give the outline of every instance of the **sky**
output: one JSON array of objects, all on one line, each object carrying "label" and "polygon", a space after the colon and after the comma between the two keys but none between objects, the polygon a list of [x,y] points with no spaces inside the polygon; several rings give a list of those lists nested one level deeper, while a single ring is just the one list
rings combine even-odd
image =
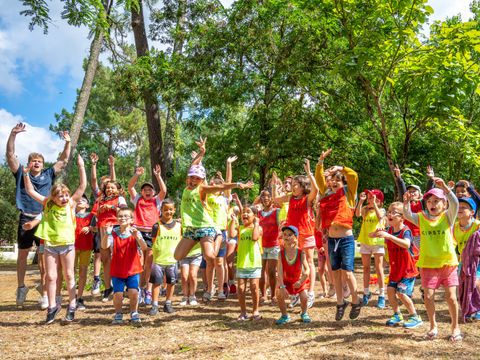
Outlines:
[{"label": "sky", "polygon": [[[11,129],[18,122],[27,123],[27,132],[18,135],[16,143],[16,152],[20,161],[24,162],[30,152],[41,152],[47,161],[54,161],[62,148],[62,143],[56,135],[48,131],[49,124],[55,123],[54,113],[61,113],[62,108],[72,111],[76,96],[76,91],[81,85],[83,77],[82,61],[87,57],[90,43],[87,29],[70,26],[59,17],[63,3],[58,0],[47,1],[51,9],[50,15],[53,21],[46,36],[39,27],[32,31],[28,29],[29,19],[19,14],[22,9],[22,0],[0,0],[0,163],[5,159],[5,145]],[[442,20],[450,16],[461,14],[462,19],[468,19],[471,14],[469,10],[469,0],[430,0],[429,3],[435,11],[430,21]],[[221,0],[225,6],[230,6],[233,0]]]}]

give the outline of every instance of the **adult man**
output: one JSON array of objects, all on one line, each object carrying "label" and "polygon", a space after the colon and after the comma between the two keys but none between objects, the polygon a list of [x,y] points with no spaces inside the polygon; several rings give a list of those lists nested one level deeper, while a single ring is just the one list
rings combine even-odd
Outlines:
[{"label": "adult man", "polygon": [[[24,185],[22,168],[15,154],[15,141],[17,134],[21,133],[26,131],[25,124],[19,123],[12,130],[7,142],[6,153],[7,162],[16,179],[16,205],[20,212],[17,241],[19,250],[17,261],[17,275],[18,287],[16,293],[16,300],[17,306],[22,306],[29,290],[24,283],[28,254],[34,242],[39,247],[39,239],[35,236],[36,226],[29,230],[24,230],[23,225],[41,214],[42,210],[42,205],[33,200],[27,193]],[[29,175],[32,183],[36,191],[43,195],[48,196],[56,175],[63,169],[67,162],[70,154],[70,137],[68,132],[62,132],[62,136],[65,141],[64,149],[57,162],[50,168],[44,169],[44,158],[42,154],[36,153],[29,154],[28,159],[28,163],[31,167]]]}]

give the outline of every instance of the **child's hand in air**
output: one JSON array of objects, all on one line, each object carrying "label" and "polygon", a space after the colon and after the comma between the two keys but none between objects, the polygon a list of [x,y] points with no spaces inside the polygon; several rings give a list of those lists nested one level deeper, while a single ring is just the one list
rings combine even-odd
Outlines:
[{"label": "child's hand in air", "polygon": [[240,183],[238,184],[240,189],[251,189],[253,186],[253,181],[250,180],[246,183]]},{"label": "child's hand in air", "polygon": [[360,202],[364,202],[367,198],[367,196],[366,192],[362,192],[359,197]]},{"label": "child's hand in air", "polygon": [[77,160],[77,166],[80,168],[85,166],[84,161],[81,155],[79,154],[78,153]]},{"label": "child's hand in air", "polygon": [[144,174],[145,170],[143,167],[137,167],[135,170],[135,175],[140,176]]},{"label": "child's hand in air", "polygon": [[326,157],[332,152],[332,148],[328,149],[327,150],[322,152],[320,156],[318,161],[321,162],[323,162]]},{"label": "child's hand in air", "polygon": [[304,169],[307,175],[313,174],[311,172],[310,162],[309,159],[305,158],[304,161]]},{"label": "child's hand in air", "polygon": [[434,177],[433,179],[435,186],[446,191],[447,192],[451,190],[447,187],[447,186],[444,180],[438,177]]},{"label": "child's hand in air", "polygon": [[227,163],[231,163],[230,164],[236,161],[238,158],[235,154],[234,156],[231,156],[227,158]]},{"label": "child's hand in air", "polygon": [[401,177],[401,173],[400,169],[398,165],[395,165],[394,170],[393,168],[394,174],[394,175],[396,178],[400,178]]},{"label": "child's hand in air", "polygon": [[156,177],[160,177],[161,175],[161,167],[158,163],[157,165],[156,163],[155,168],[153,168],[153,172]]},{"label": "child's hand in air", "polygon": [[92,163],[92,165],[96,165],[99,159],[98,155],[95,153],[91,153],[90,155],[90,159]]},{"label": "child's hand in air", "polygon": [[69,132],[67,131],[62,131],[60,134],[62,138],[65,142],[71,142],[71,138]]},{"label": "child's hand in air", "polygon": [[448,182],[448,186],[451,190],[452,189],[455,187],[455,182],[451,180]]},{"label": "child's hand in air", "polygon": [[206,144],[207,138],[203,139],[201,136],[198,141],[195,142],[199,149],[200,154],[205,154],[206,150]]}]

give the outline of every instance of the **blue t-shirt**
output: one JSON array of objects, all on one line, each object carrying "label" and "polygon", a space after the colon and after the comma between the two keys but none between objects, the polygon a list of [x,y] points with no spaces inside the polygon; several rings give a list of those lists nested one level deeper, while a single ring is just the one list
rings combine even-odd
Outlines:
[{"label": "blue t-shirt", "polygon": [[[14,175],[16,179],[16,206],[21,212],[34,215],[42,213],[43,205],[30,197],[26,191],[23,176],[22,166],[20,166]],[[35,190],[43,196],[49,196],[50,191],[55,179],[55,173],[53,167],[51,167],[41,171],[39,175],[35,177],[29,173],[30,179]]]}]

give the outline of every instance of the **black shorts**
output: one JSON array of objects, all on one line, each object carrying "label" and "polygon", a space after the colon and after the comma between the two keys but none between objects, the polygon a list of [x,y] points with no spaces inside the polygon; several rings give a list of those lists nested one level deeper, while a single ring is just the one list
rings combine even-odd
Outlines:
[{"label": "black shorts", "polygon": [[93,252],[96,253],[100,253],[101,243],[101,236],[99,231],[98,231],[94,234],[93,241]]},{"label": "black shorts", "polygon": [[148,248],[152,248],[153,245],[152,236],[151,232],[146,232],[140,231],[141,234],[145,242],[148,247]]},{"label": "black shorts", "polygon": [[35,217],[28,216],[22,213],[20,213],[18,229],[17,234],[17,241],[19,249],[29,249],[33,246],[34,242],[38,248],[40,243],[40,238],[35,236],[35,232],[38,226],[38,225],[30,230],[24,230],[22,227],[24,224],[35,219]]},{"label": "black shorts", "polygon": [[165,275],[167,285],[168,284],[176,284],[178,276],[177,268],[176,264],[172,265],[168,265],[162,266],[164,265],[153,264],[152,267],[149,282],[153,284],[163,284],[164,280]]}]

